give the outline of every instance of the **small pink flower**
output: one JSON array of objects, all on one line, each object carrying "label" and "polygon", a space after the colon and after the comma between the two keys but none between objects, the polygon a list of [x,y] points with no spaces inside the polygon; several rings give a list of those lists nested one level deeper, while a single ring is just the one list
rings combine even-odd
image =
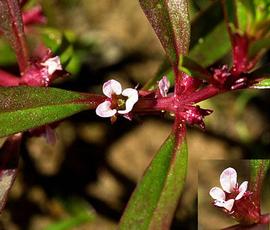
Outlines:
[{"label": "small pink flower", "polygon": [[130,88],[124,89],[122,92],[122,87],[120,83],[117,81],[112,79],[108,81],[103,84],[103,92],[107,97],[107,99],[96,107],[96,114],[101,117],[112,117],[118,113],[119,114],[125,115],[132,111],[134,105],[138,100],[138,91],[135,89]]},{"label": "small pink flower", "polygon": [[164,76],[163,77],[158,83],[159,91],[162,97],[167,97],[167,94],[170,87],[170,83],[167,78],[168,77]]},{"label": "small pink flower", "polygon": [[234,168],[229,167],[222,172],[220,176],[220,182],[222,189],[218,187],[214,187],[210,190],[209,194],[214,200],[214,205],[216,206],[225,208],[227,211],[231,212],[233,208],[235,201],[239,200],[243,197],[247,190],[248,182],[249,181],[244,181],[238,188],[237,177],[237,173]]},{"label": "small pink flower", "polygon": [[56,71],[58,70],[62,70],[62,67],[61,62],[59,56],[55,56],[55,57],[50,58],[46,60],[47,61],[41,63],[42,66],[47,67],[48,74],[51,75]]},{"label": "small pink flower", "polygon": [[[21,85],[36,86],[40,86],[38,87],[45,86],[45,87],[49,86],[52,81],[57,77],[63,75],[62,64],[61,66],[60,58],[57,56],[53,57],[49,57],[51,58],[45,57],[42,61],[38,61],[31,63],[23,75],[23,76],[20,82]],[[55,72],[59,70],[59,75],[57,74],[56,76]]]}]

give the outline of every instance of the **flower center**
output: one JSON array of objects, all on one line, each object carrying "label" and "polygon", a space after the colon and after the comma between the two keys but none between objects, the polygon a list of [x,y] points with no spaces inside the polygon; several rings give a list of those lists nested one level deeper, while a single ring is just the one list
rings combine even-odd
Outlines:
[{"label": "flower center", "polygon": [[125,110],[125,105],[128,98],[128,97],[121,95],[119,95],[113,94],[111,98],[111,107],[109,108],[119,110]]}]

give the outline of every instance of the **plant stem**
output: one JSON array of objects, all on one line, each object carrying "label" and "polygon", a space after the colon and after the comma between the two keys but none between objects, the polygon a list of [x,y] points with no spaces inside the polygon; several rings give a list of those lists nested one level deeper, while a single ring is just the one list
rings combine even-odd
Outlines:
[{"label": "plant stem", "polygon": [[19,84],[20,78],[18,78],[4,71],[0,70],[0,86],[6,86],[4,87],[13,86],[18,86]]}]

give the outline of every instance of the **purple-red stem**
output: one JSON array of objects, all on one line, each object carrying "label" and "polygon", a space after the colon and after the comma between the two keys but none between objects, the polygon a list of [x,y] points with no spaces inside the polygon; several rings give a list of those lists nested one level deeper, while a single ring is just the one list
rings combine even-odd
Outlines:
[{"label": "purple-red stem", "polygon": [[[24,34],[23,30],[24,30],[23,26],[22,17],[21,11],[18,5],[14,4],[13,6],[12,1],[13,0],[8,0],[6,1],[8,8],[8,10],[10,14],[12,26],[12,31],[15,38],[15,41],[11,41],[15,50],[19,67],[22,76],[28,65],[29,56],[28,55],[28,48],[26,44],[25,34]],[[20,22],[16,21],[16,18],[19,18]],[[21,29],[19,28],[20,26],[21,24]],[[14,8],[18,8],[17,10]]]},{"label": "purple-red stem", "polygon": [[9,86],[18,86],[20,81],[20,78],[18,78],[4,71],[0,70],[0,86],[8,87]]}]

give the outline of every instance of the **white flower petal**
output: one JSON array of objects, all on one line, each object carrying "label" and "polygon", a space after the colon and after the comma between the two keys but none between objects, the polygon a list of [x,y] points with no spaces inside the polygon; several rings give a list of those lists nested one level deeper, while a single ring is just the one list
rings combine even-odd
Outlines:
[{"label": "white flower petal", "polygon": [[225,195],[224,191],[220,188],[218,187],[214,187],[210,190],[209,194],[212,198],[218,201],[225,201]]},{"label": "white flower petal", "polygon": [[242,198],[247,189],[248,183],[248,181],[244,181],[240,186],[239,189],[239,193],[236,197],[235,200],[238,200]]},{"label": "white flower petal", "polygon": [[134,105],[138,100],[138,91],[136,89],[128,88],[126,89],[122,92],[122,95],[128,97],[128,98],[125,103],[125,110],[118,110],[119,115],[120,114],[124,114],[128,113],[132,110]]},{"label": "white flower petal", "polygon": [[110,108],[111,104],[111,102],[109,101],[104,101],[104,102],[98,105],[96,109],[96,113],[98,116],[106,118],[107,117],[111,117],[117,113],[116,109],[112,109]]},{"label": "white flower petal", "polygon": [[170,83],[165,75],[164,77],[163,75],[163,77],[158,83],[159,90],[161,95],[164,97],[166,97],[169,89],[170,87]]},{"label": "white flower petal", "polygon": [[223,201],[215,200],[214,203],[214,205],[220,207],[224,207],[225,201]]},{"label": "white flower petal", "polygon": [[234,199],[230,199],[224,202],[224,206],[222,206],[230,212],[232,210],[234,203]]},{"label": "white flower petal", "polygon": [[55,57],[47,59],[45,62],[41,63],[41,65],[47,67],[48,73],[50,75],[51,75],[57,70],[62,70],[62,67],[61,62],[59,56],[55,56]]},{"label": "white flower petal", "polygon": [[122,91],[122,87],[121,84],[117,81],[112,79],[108,81],[103,84],[103,91],[104,95],[105,95],[110,98],[111,98],[112,94],[120,95]]},{"label": "white flower petal", "polygon": [[229,167],[222,172],[220,176],[220,183],[224,191],[228,192],[226,193],[231,193],[236,186],[237,182],[237,173],[234,168]]}]

